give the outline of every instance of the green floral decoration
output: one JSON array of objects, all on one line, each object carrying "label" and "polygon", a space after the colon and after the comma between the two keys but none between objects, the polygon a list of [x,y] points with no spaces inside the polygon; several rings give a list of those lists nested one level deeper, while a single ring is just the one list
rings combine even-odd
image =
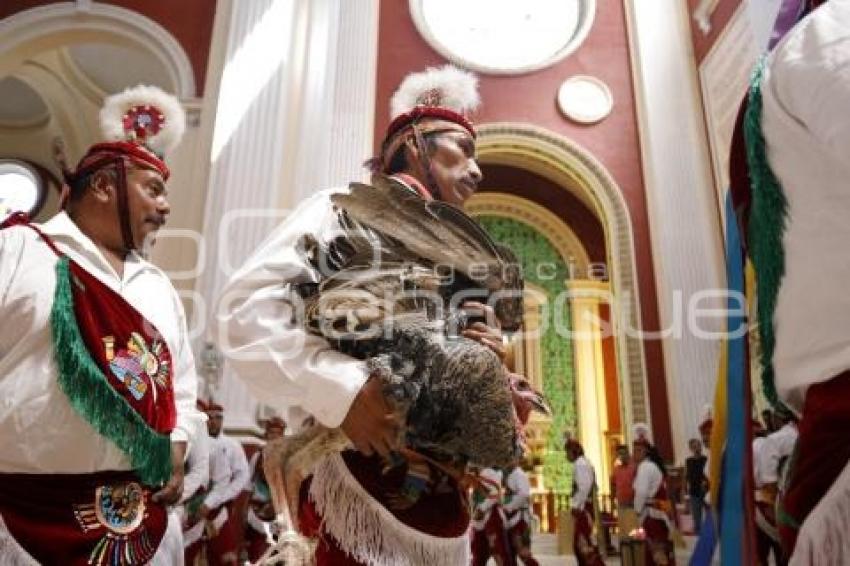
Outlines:
[{"label": "green floral decoration", "polygon": [[[553,409],[552,425],[547,434],[546,447],[543,464],[546,485],[557,492],[569,493],[572,485],[572,467],[567,463],[563,447],[563,432],[569,430],[576,431],[576,410],[574,370],[572,345],[567,338],[560,336],[557,329],[572,329],[568,300],[556,306],[556,298],[566,290],[564,282],[568,279],[569,273],[567,264],[545,236],[526,224],[507,218],[492,216],[481,216],[476,218],[493,239],[510,247],[520,260],[525,280],[543,289],[547,297],[548,307],[544,312],[547,319],[540,322],[546,325],[540,341],[543,370],[544,391]],[[556,313],[555,306],[563,307]]]}]

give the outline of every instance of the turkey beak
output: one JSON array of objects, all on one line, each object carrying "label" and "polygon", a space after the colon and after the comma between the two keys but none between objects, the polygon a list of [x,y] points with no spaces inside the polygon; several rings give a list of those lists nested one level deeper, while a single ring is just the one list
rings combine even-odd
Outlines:
[{"label": "turkey beak", "polygon": [[546,416],[552,416],[552,411],[544,395],[536,390],[532,390],[528,399],[533,409]]}]

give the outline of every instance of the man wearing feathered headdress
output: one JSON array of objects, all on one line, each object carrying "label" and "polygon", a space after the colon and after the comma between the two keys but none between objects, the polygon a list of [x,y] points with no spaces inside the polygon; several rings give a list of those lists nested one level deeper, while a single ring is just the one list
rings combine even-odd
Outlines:
[{"label": "man wearing feathered headdress", "polygon": [[[422,203],[441,201],[459,206],[474,193],[482,175],[475,159],[475,130],[467,115],[479,103],[475,77],[450,66],[408,76],[392,99],[393,117],[379,154],[369,162],[377,189],[364,185],[321,192],[303,203],[269,238],[226,287],[219,314],[221,344],[236,371],[260,399],[288,408],[287,423],[301,423],[306,413],[327,429],[341,429],[356,449],[322,459],[300,491],[299,529],[319,539],[315,555],[317,564],[463,564],[469,562],[468,515],[466,499],[456,479],[426,459],[410,460],[398,467],[389,453],[401,449],[399,431],[404,425],[390,407],[380,379],[359,359],[343,352],[324,337],[311,331],[298,319],[297,305],[351,261],[356,247],[370,232],[356,227],[366,223],[362,214],[354,224],[339,209],[366,194],[382,198],[399,194],[408,206],[423,208]],[[463,330],[463,334],[504,356],[499,330],[476,320]],[[408,222],[404,209],[392,209],[359,199],[368,213],[404,228]],[[436,250],[422,243],[439,234],[421,232],[406,241],[412,254],[455,253],[454,249]],[[341,329],[356,328],[371,309],[348,311]],[[479,430],[475,447],[488,448],[494,431]],[[436,232],[447,222],[434,214]],[[514,424],[498,421],[495,425],[512,428]],[[380,257],[363,258],[367,266]],[[396,203],[395,196],[381,202]]]},{"label": "man wearing feathered headdress", "polygon": [[182,136],[185,118],[178,101],[157,88],[140,86],[108,98],[100,114],[105,141],[92,145],[73,172],[65,167],[64,210],[42,225],[31,224],[23,214],[11,216],[0,233],[0,376],[0,543],[6,561],[26,563],[27,554],[44,564],[142,564],[153,558],[166,526],[166,505],[177,502],[183,485],[183,459],[188,441],[204,417],[195,410],[196,377],[180,299],[166,275],[142,257],[142,248],[165,222],[170,211],[165,184],[170,173],[162,157]]}]

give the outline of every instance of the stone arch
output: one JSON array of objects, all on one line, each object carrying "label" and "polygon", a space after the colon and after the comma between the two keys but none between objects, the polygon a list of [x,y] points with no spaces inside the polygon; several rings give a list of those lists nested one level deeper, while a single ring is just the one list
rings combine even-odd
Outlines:
[{"label": "stone arch", "polygon": [[64,2],[37,7],[14,14],[0,22],[0,77],[10,74],[20,62],[35,54],[71,43],[90,42],[105,42],[145,49],[159,61],[167,72],[178,96],[187,99],[196,97],[196,88],[193,68],[186,52],[177,40],[162,26],[138,12],[104,3],[78,3]]},{"label": "stone arch", "polygon": [[572,229],[553,213],[544,207],[527,199],[511,194],[502,193],[497,189],[492,191],[477,193],[463,206],[471,216],[497,216],[511,219],[531,226],[540,231],[556,250],[566,264],[573,263],[580,272],[586,272],[590,263],[589,255],[582,242]]},{"label": "stone arch", "polygon": [[603,226],[612,292],[615,302],[611,307],[617,340],[621,401],[625,414],[625,423],[650,422],[645,357],[642,342],[626,329],[642,329],[632,224],[628,208],[620,188],[605,167],[586,150],[570,139],[537,126],[521,123],[491,123],[479,125],[477,146],[480,162],[508,164],[534,172],[551,180],[583,201],[597,214]]}]

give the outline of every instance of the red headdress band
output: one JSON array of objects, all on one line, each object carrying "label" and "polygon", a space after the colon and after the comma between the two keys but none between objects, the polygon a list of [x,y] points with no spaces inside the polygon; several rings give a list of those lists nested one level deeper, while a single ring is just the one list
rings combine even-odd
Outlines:
[{"label": "red headdress band", "polygon": [[[422,136],[435,132],[456,131],[475,137],[476,133],[468,114],[476,108],[480,101],[477,89],[477,79],[470,73],[448,65],[440,68],[430,68],[422,72],[407,75],[391,99],[391,113],[392,119],[382,144],[380,157],[371,160],[371,165],[375,171],[388,172],[389,165],[401,146],[412,139],[417,146],[421,145]],[[420,147],[420,154],[425,149]]]}]

